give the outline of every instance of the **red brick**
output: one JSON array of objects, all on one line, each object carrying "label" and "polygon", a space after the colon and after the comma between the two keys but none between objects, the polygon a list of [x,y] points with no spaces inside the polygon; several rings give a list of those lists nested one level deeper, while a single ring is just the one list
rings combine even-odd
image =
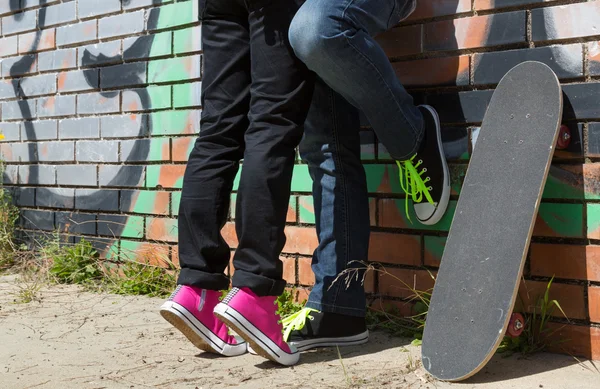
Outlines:
[{"label": "red brick", "polygon": [[396,73],[402,83],[407,86],[458,85],[460,86],[469,84],[469,73],[470,59],[468,55],[456,57],[449,57],[426,59],[403,62],[397,62],[393,64]]},{"label": "red brick", "polygon": [[399,210],[398,206],[395,199],[381,199],[378,204],[379,210],[379,226],[383,227],[396,228],[409,228],[410,226],[406,223],[403,215],[401,214],[404,210]]},{"label": "red brick", "polygon": [[600,328],[556,323],[549,323],[547,328],[550,335],[547,342],[549,345],[549,351],[555,352],[566,353],[575,356],[596,360],[600,360]]},{"label": "red brick", "polygon": [[297,227],[286,227],[286,235],[287,239],[284,247],[283,252],[290,254],[312,255],[318,244],[315,228]]},{"label": "red brick", "polygon": [[417,266],[421,265],[421,239],[417,236],[378,232],[373,232],[371,235],[369,249],[369,261],[397,264],[412,265]]},{"label": "red brick", "polygon": [[126,253],[130,258],[134,258],[137,262],[143,263],[154,266],[167,267],[169,263],[171,257],[170,252],[170,246],[161,244],[157,244],[144,242],[140,244],[136,250],[132,253]]},{"label": "red brick", "polygon": [[595,281],[600,281],[600,246],[592,245],[587,246],[552,244],[531,244],[531,274],[535,276],[541,276],[571,279]]},{"label": "red brick", "polygon": [[[556,300],[564,311],[568,319],[587,319],[587,314],[585,304],[584,291],[584,287],[580,285],[561,284],[554,282],[551,287],[549,295],[549,300]],[[547,282],[533,281],[526,281],[521,283],[518,297],[521,301],[526,311],[531,313],[535,309],[539,314],[539,307],[538,302],[540,298],[543,298],[547,286]],[[553,309],[552,316],[565,318],[558,308]]]},{"label": "red brick", "polygon": [[414,305],[414,302],[397,301],[391,300],[381,299],[377,298],[369,305],[368,309],[375,312],[391,314],[394,313],[398,314],[401,317],[397,317],[390,315],[390,320],[398,319],[399,320],[406,317],[412,316],[414,313],[413,309]]},{"label": "red brick", "polygon": [[370,199],[369,202],[370,222],[371,227],[372,226],[376,226],[377,224],[377,199]]},{"label": "red brick", "polygon": [[429,272],[425,271],[421,271],[404,269],[395,269],[389,268],[384,271],[378,271],[379,283],[379,292],[383,295],[406,298],[414,297],[415,293],[412,291],[423,292],[431,292],[434,284],[434,280]]},{"label": "red brick", "polygon": [[295,258],[291,257],[282,257],[280,258],[283,264],[283,277],[285,281],[289,284],[295,284],[296,282],[296,273]]},{"label": "red brick", "polygon": [[588,287],[588,299],[589,313],[590,321],[600,324],[600,287]]},{"label": "red brick", "polygon": [[422,25],[413,25],[415,26],[410,26],[395,28],[389,30],[381,34],[377,37],[377,41],[381,46],[388,57],[397,57],[417,54],[422,52]]},{"label": "red brick", "polygon": [[152,218],[148,217],[150,218],[146,218],[146,238],[153,241],[176,242],[178,241],[177,224],[177,219],[169,218]]},{"label": "red brick", "polygon": [[311,267],[312,258],[298,258],[298,269],[299,283],[302,285],[307,285],[312,286],[315,282],[315,277]]},{"label": "red brick", "polygon": [[[451,20],[429,23],[424,26],[423,51],[470,49],[484,47],[489,47],[503,44],[518,43],[525,43],[526,39],[525,27],[525,11],[513,12],[481,16],[468,17]],[[502,29],[504,33],[500,34],[491,34],[490,28],[498,29]],[[505,28],[510,25],[510,29]]]},{"label": "red brick", "polygon": [[428,0],[426,1],[418,1],[417,6],[414,12],[407,20],[413,21],[417,20],[457,14],[471,11],[471,0]]},{"label": "red brick", "polygon": [[231,223],[226,223],[221,232],[221,233],[223,237],[227,243],[231,248],[236,248],[238,245],[239,241],[238,241],[234,223],[230,222]]},{"label": "red brick", "polygon": [[364,281],[364,285],[365,293],[374,293],[376,292],[375,287],[375,277],[376,275],[374,271],[370,270],[369,270],[365,272]]},{"label": "red brick", "polygon": [[600,75],[600,42],[593,42],[588,44],[588,56],[590,75]]},{"label": "red brick", "polygon": [[292,293],[294,301],[299,303],[303,303],[307,301],[309,296],[310,290],[307,288],[289,288],[289,287],[285,289],[291,293]]}]

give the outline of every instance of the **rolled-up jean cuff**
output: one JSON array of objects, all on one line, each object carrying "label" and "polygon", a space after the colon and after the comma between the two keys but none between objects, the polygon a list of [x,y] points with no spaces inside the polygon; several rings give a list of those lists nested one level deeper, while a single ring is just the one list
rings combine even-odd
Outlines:
[{"label": "rolled-up jean cuff", "polygon": [[282,279],[274,279],[248,272],[241,270],[236,270],[233,276],[232,283],[233,287],[241,288],[246,287],[253,291],[257,296],[278,296],[282,294],[286,285],[286,281]]},{"label": "rolled-up jean cuff", "polygon": [[205,289],[214,290],[226,290],[229,286],[229,278],[224,274],[219,274],[211,273],[189,268],[182,268],[179,275],[177,283],[180,285],[184,285],[193,286]]}]

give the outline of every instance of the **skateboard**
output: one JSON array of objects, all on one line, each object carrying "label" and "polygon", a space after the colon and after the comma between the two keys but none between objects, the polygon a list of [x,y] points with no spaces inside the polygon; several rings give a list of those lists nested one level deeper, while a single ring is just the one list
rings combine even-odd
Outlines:
[{"label": "skateboard", "polygon": [[477,373],[493,356],[505,334],[517,335],[524,324],[523,318],[512,315],[526,257],[538,209],[554,151],[557,145],[564,149],[569,135],[566,128],[560,125],[562,114],[562,90],[555,73],[545,64],[529,61],[517,65],[503,77],[492,96],[467,171],[449,233],[427,315],[422,344],[422,360],[424,368],[435,378],[446,381],[461,381]]}]

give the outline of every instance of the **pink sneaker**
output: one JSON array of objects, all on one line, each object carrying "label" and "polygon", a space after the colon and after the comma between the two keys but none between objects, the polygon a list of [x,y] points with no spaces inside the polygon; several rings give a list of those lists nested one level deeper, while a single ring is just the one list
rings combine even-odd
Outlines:
[{"label": "pink sneaker", "polygon": [[160,312],[163,317],[180,331],[197,347],[205,351],[226,356],[235,356],[243,354],[247,351],[247,344],[242,340],[228,334],[228,329],[226,325],[213,315],[213,309],[219,303],[220,292],[182,285],[178,285],[176,289],[161,307]]},{"label": "pink sneaker", "polygon": [[273,296],[259,297],[247,288],[233,288],[225,298],[214,309],[215,315],[225,322],[237,333],[244,338],[256,353],[275,362],[288,366],[297,363],[299,359],[299,353],[294,347],[287,344],[283,339],[280,317],[277,313],[276,298]]}]

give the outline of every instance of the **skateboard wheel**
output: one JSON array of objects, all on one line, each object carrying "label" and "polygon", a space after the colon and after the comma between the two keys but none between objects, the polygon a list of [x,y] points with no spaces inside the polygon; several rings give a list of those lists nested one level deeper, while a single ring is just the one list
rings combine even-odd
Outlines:
[{"label": "skateboard wheel", "polygon": [[525,324],[525,320],[523,316],[519,313],[513,313],[509,322],[507,333],[508,336],[513,337],[517,337],[521,335],[524,330]]},{"label": "skateboard wheel", "polygon": [[569,127],[565,125],[561,125],[558,136],[557,144],[556,148],[560,150],[565,149],[569,146],[571,138],[571,135]]}]

